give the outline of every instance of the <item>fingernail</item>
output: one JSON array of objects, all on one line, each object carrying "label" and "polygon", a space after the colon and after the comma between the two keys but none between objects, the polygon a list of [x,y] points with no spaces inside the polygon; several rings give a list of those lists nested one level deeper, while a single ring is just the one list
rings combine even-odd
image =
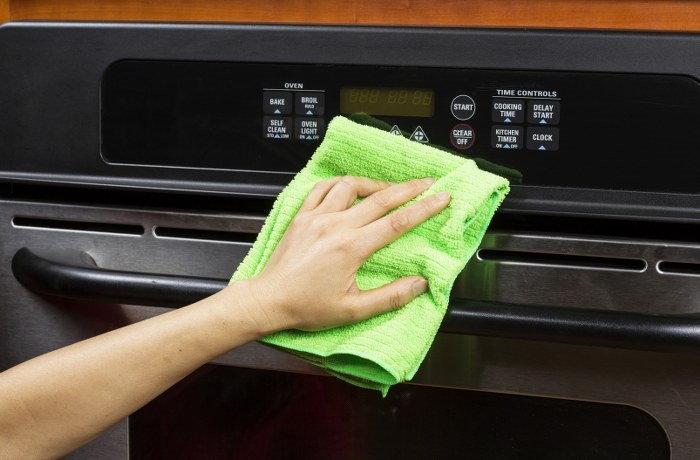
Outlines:
[{"label": "fingernail", "polygon": [[446,201],[450,199],[451,194],[448,192],[441,192],[437,194],[436,195],[436,199],[440,201]]},{"label": "fingernail", "polygon": [[431,184],[435,183],[435,179],[433,178],[427,177],[429,178],[423,178],[422,181],[426,183],[428,185],[433,185]]},{"label": "fingernail", "polygon": [[421,279],[414,282],[411,287],[414,295],[417,296],[425,292],[426,292],[428,284],[426,279]]}]

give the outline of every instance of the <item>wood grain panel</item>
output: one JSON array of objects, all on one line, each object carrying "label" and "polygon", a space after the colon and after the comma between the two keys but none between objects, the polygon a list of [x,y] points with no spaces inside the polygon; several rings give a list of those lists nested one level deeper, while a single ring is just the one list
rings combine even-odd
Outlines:
[{"label": "wood grain panel", "polygon": [[0,24],[1,24],[9,20],[9,0],[0,0]]},{"label": "wood grain panel", "polygon": [[432,0],[341,0],[198,0],[10,0],[10,19],[15,20],[86,20],[153,21],[228,22],[400,25],[532,27],[652,30],[700,31],[700,1],[694,0]]}]

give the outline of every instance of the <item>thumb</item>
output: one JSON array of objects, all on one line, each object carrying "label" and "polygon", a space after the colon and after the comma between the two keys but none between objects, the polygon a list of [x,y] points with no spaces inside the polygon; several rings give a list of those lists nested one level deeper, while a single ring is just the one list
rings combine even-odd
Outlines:
[{"label": "thumb", "polygon": [[354,302],[358,319],[364,319],[389,311],[398,309],[406,304],[421,294],[427,291],[428,285],[427,281],[423,278],[418,276],[412,276],[399,279],[378,288],[358,292],[355,296]]}]

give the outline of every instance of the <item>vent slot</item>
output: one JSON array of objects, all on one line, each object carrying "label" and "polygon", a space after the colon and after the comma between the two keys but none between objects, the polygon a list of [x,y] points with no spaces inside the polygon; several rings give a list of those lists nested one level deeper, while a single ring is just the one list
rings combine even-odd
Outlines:
[{"label": "vent slot", "polygon": [[264,216],[268,214],[274,200],[269,198],[249,198],[229,196],[202,195],[182,193],[172,193],[154,190],[144,191],[135,191],[59,186],[49,186],[18,184],[4,184],[0,189],[0,198],[31,201],[45,203],[57,203],[96,206],[125,207],[135,207],[141,209],[165,210],[201,212],[218,212],[247,214]]},{"label": "vent slot", "polygon": [[221,231],[194,229],[167,227],[158,226],[154,228],[154,235],[157,237],[212,241],[252,244],[257,237],[257,233],[250,233],[230,231]]},{"label": "vent slot", "polygon": [[507,262],[553,266],[558,266],[584,268],[593,268],[619,270],[638,272],[643,272],[646,268],[646,261],[639,259],[633,259],[577,255],[545,253],[537,252],[532,252],[510,251],[491,249],[480,249],[477,254],[478,258],[486,261],[503,262]]},{"label": "vent slot", "polygon": [[626,239],[676,241],[696,243],[700,243],[700,223],[648,221],[634,219],[626,220],[612,218],[526,214],[511,212],[497,212],[489,225],[489,232],[511,233],[562,234],[599,238],[617,238]]},{"label": "vent slot", "polygon": [[143,235],[145,231],[143,226],[130,224],[120,224],[100,222],[40,218],[17,216],[13,218],[12,223],[15,227],[24,228],[86,232],[109,233],[115,234],[138,235]]},{"label": "vent slot", "polygon": [[663,261],[658,264],[658,269],[661,273],[693,275],[700,276],[700,263],[672,262],[667,261]]}]

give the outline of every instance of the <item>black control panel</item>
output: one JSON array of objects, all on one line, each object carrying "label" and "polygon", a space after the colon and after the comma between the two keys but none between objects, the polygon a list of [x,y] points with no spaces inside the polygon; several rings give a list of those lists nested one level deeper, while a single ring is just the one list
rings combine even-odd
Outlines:
[{"label": "black control panel", "polygon": [[101,92],[101,152],[106,163],[117,164],[293,173],[301,169],[321,140],[329,120],[340,114],[420,143],[433,144],[464,156],[482,158],[520,173],[524,185],[700,194],[700,138],[697,127],[700,120],[700,83],[691,77],[670,75],[517,71],[413,67],[205,62],[125,61],[113,63],[104,74]]},{"label": "black control panel", "polygon": [[325,95],[324,91],[304,90],[299,90],[292,92],[280,89],[263,89],[263,114],[267,115],[263,119],[263,138],[268,139],[293,139],[301,141],[320,141],[323,135],[324,125],[324,103]]}]

